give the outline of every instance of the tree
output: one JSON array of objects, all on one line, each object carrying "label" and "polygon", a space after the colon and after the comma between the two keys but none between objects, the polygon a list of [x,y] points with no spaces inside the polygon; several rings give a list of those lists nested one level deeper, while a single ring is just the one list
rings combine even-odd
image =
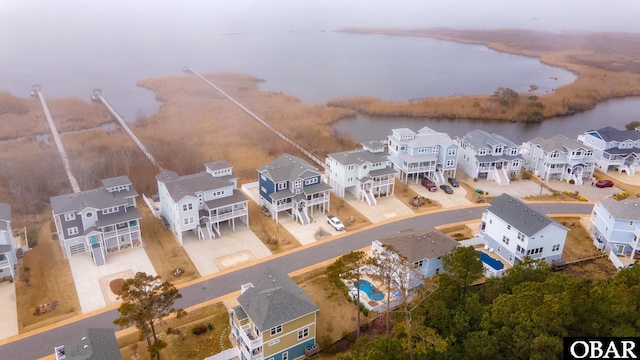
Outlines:
[{"label": "tree", "polygon": [[[351,252],[341,257],[340,259],[345,267],[349,270],[340,276],[344,279],[358,282],[362,279],[362,274],[361,270],[363,266],[369,263],[369,258],[368,260],[367,254],[361,251],[357,251],[355,252]],[[358,340],[360,336],[360,329],[361,325],[360,314],[360,291],[356,291],[357,322],[356,340]]]},{"label": "tree", "polygon": [[500,102],[501,105],[505,107],[513,107],[517,101],[519,96],[518,92],[514,90],[509,88],[499,87],[494,93],[493,97]]},{"label": "tree", "polygon": [[479,254],[470,246],[458,246],[448,254],[442,257],[442,261],[445,272],[442,276],[443,280],[450,280],[455,289],[455,296],[459,304],[465,304],[467,294],[467,290],[473,282],[479,279],[483,276],[483,265],[479,258]]},{"label": "tree", "polygon": [[638,127],[640,126],[640,121],[634,121],[625,125],[626,130],[634,130]]},{"label": "tree", "polygon": [[160,351],[167,346],[166,342],[157,338],[155,327],[160,321],[171,314],[175,314],[178,318],[186,314],[185,310],[174,308],[174,302],[182,297],[177,288],[167,281],[162,282],[159,276],[148,275],[143,272],[137,272],[134,277],[125,280],[119,297],[123,302],[118,309],[121,316],[115,320],[113,324],[125,327],[134,324],[139,330],[139,340],[146,339],[151,359],[160,359]]}]

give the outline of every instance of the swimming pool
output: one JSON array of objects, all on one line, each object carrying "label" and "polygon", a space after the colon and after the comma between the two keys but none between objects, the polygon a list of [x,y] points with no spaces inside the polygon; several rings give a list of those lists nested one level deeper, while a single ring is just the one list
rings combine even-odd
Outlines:
[{"label": "swimming pool", "polygon": [[354,282],[354,285],[357,289],[361,290],[366,293],[368,297],[372,300],[376,301],[380,301],[384,299],[384,294],[378,290],[375,286],[368,281],[366,280],[359,280]]},{"label": "swimming pool", "polygon": [[489,266],[496,271],[504,269],[504,265],[501,261],[494,259],[487,254],[482,252],[476,251],[480,253],[480,259],[481,261]]}]

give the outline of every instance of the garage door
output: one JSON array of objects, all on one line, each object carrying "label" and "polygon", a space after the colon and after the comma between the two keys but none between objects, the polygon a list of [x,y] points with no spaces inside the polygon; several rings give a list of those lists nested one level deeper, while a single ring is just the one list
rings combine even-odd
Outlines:
[{"label": "garage door", "polygon": [[86,251],[85,244],[83,243],[78,244],[69,246],[69,251],[71,255],[81,253]]}]

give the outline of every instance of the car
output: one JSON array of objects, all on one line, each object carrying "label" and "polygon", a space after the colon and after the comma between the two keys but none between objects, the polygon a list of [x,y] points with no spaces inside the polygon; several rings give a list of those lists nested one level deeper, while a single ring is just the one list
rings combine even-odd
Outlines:
[{"label": "car", "polygon": [[437,191],[437,187],[435,183],[433,181],[426,177],[424,177],[423,179],[422,177],[421,184],[424,186],[430,191],[432,192],[436,192]]},{"label": "car", "polygon": [[453,190],[449,185],[443,184],[444,185],[440,185],[440,187],[445,193],[449,194],[453,194]]},{"label": "car", "polygon": [[613,187],[614,184],[613,181],[609,180],[600,180],[595,184],[597,188]]},{"label": "car", "polygon": [[456,188],[459,187],[459,184],[455,178],[451,177],[449,177],[448,179],[448,183],[449,182],[451,186]]},{"label": "car", "polygon": [[335,216],[331,215],[330,214],[327,218],[328,223],[337,231],[342,231],[344,230],[344,226],[342,222]]}]

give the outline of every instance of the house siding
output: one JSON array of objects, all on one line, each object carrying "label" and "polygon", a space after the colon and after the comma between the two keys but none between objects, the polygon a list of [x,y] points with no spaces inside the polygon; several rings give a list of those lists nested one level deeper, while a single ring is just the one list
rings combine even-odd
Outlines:
[{"label": "house siding", "polygon": [[272,203],[272,199],[269,196],[269,194],[276,192],[276,187],[274,182],[268,177],[264,174],[262,172],[259,176],[259,185],[261,198],[270,203]]}]

